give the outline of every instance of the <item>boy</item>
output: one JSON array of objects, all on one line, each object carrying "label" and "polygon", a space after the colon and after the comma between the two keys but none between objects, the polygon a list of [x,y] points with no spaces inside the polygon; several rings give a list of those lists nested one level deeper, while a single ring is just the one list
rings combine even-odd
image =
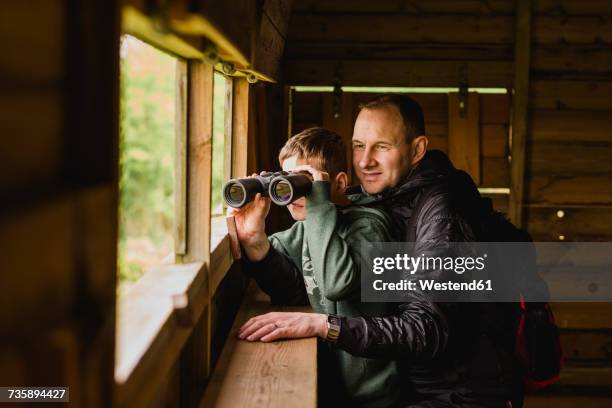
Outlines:
[{"label": "boy", "polygon": [[[334,133],[321,128],[310,128],[290,138],[280,152],[279,160],[284,171],[307,171],[313,176],[312,193],[297,200],[287,207],[297,222],[288,230],[265,237],[265,219],[270,207],[270,200],[258,195],[253,202],[238,210],[231,210],[235,217],[238,235],[245,254],[245,270],[271,298],[275,304],[304,304],[308,301],[316,313],[309,314],[314,323],[299,330],[297,337],[320,336],[332,343],[335,339],[333,330],[328,330],[328,314],[332,323],[335,315],[350,316],[382,316],[391,314],[390,305],[382,303],[360,303],[361,242],[384,242],[392,240],[390,222],[387,214],[377,208],[360,206],[344,194],[348,183],[345,147],[340,137]],[[369,359],[353,356],[341,350],[331,348],[328,352],[333,361],[322,362],[338,369],[340,373],[340,389],[331,390],[334,397],[343,392],[355,405],[372,407],[391,406],[398,402],[400,396],[399,377],[395,361],[382,359]],[[251,341],[269,341],[283,337],[283,332],[292,322],[293,313],[271,313],[250,319],[240,330],[239,337]]]}]

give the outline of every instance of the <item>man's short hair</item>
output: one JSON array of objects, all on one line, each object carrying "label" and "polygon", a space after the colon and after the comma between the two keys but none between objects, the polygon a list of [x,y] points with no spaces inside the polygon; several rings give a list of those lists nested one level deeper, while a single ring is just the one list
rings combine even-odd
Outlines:
[{"label": "man's short hair", "polygon": [[287,159],[294,156],[307,160],[314,160],[315,168],[328,172],[331,178],[335,177],[339,172],[346,171],[347,167],[346,149],[342,138],[336,133],[320,127],[311,127],[289,138],[281,150],[278,157],[281,164]]},{"label": "man's short hair", "polygon": [[378,109],[390,106],[397,108],[403,120],[404,125],[406,129],[406,140],[409,144],[415,137],[425,134],[425,128],[424,115],[421,107],[417,101],[406,95],[396,94],[386,94],[376,98],[373,100],[364,104],[359,105],[359,109]]}]

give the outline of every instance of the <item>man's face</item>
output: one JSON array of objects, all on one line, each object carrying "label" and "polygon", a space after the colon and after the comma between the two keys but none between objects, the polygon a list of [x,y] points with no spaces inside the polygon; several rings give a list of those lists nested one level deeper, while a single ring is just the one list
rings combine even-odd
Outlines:
[{"label": "man's face", "polygon": [[356,121],[352,141],[353,165],[357,176],[366,192],[373,194],[379,193],[388,188],[396,186],[407,176],[411,167],[411,146],[406,141],[406,130],[400,113],[394,106],[372,109],[361,109]]},{"label": "man's face", "polygon": [[[306,211],[305,207],[306,201],[305,197],[301,197],[287,206],[288,209],[293,219],[297,221],[303,221],[306,217]],[[284,171],[290,171],[294,170],[297,166],[304,165],[308,164],[314,167],[312,163],[302,158],[298,158],[297,156],[292,156],[283,161],[281,165]]]}]

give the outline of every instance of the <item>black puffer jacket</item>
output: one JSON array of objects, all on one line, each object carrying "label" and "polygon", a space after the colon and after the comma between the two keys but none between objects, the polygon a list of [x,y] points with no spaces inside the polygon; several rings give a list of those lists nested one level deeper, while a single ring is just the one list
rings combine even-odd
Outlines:
[{"label": "black puffer jacket", "polygon": [[[398,304],[396,313],[389,317],[343,317],[337,347],[359,356],[378,358],[394,358],[399,360],[412,389],[407,391],[407,407],[507,407],[510,400],[513,407],[522,406],[521,382],[513,355],[516,323],[516,304],[472,303],[433,303],[421,298],[415,298],[412,302]],[[466,173],[456,170],[442,152],[430,151],[401,186],[386,191],[375,198],[386,203],[398,226],[397,235],[402,241],[416,241],[415,252],[434,256],[445,243],[482,240],[482,201],[475,185]],[[409,222],[418,202],[417,221]]]}]

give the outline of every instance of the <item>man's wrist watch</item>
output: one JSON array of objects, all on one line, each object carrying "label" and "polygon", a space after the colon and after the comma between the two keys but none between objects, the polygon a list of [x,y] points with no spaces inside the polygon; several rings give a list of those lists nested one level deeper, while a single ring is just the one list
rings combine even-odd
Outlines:
[{"label": "man's wrist watch", "polygon": [[328,330],[327,335],[325,341],[333,343],[336,343],[340,333],[341,325],[341,321],[339,317],[335,315],[331,314],[327,316],[327,320]]}]

